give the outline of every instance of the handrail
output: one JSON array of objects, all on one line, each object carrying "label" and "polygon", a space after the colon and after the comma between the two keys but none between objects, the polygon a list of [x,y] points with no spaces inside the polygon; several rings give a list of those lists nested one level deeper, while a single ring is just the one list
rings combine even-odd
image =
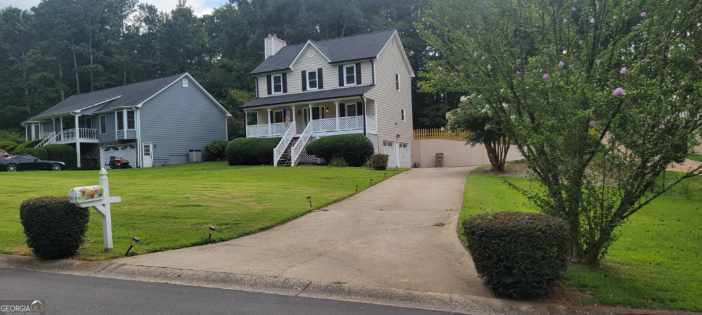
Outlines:
[{"label": "handrail", "polygon": [[50,132],[46,137],[42,138],[40,142],[38,142],[35,146],[35,148],[43,147],[44,145],[51,144],[55,142],[56,134],[55,132]]},{"label": "handrail", "polygon": [[299,158],[307,143],[311,137],[313,129],[312,125],[312,121],[310,121],[291,150],[291,165],[292,167],[296,166]]},{"label": "handrail", "polygon": [[274,166],[277,167],[279,160],[285,151],[292,140],[294,135],[295,124],[291,124],[286,130],[283,135],[280,141],[273,151],[274,159]]}]

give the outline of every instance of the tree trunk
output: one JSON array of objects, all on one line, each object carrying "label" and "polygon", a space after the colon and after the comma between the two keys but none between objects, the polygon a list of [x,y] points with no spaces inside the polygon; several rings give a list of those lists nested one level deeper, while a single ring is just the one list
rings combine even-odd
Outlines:
[{"label": "tree trunk", "polygon": [[75,45],[72,45],[72,49],[73,65],[73,69],[74,73],[76,90],[76,94],[80,94],[81,93],[80,84],[80,79],[78,65],[76,49]]},{"label": "tree trunk", "polygon": [[509,140],[506,138],[501,138],[495,141],[485,142],[484,144],[489,160],[494,171],[499,172],[504,172],[505,168],[506,160],[509,149]]}]

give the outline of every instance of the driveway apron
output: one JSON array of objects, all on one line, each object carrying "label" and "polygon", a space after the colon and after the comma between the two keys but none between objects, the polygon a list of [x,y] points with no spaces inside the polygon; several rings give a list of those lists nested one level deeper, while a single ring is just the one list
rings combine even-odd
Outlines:
[{"label": "driveway apron", "polygon": [[443,293],[491,296],[478,279],[472,260],[456,236],[457,215],[462,205],[465,177],[470,168],[414,169],[391,178],[352,197],[266,231],[229,241],[120,259],[120,263],[159,267],[165,267],[291,278],[320,282]]}]

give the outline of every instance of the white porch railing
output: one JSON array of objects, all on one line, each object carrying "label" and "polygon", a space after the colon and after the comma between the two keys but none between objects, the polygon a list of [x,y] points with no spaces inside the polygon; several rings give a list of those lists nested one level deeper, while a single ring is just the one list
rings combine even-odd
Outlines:
[{"label": "white porch railing", "polygon": [[274,165],[276,168],[281,157],[289,145],[293,138],[296,132],[296,125],[291,124],[284,133],[282,137],[277,146],[273,149],[274,161]]},{"label": "white porch railing", "polygon": [[98,142],[98,134],[97,129],[87,128],[79,128],[78,133],[78,139],[76,139],[76,134],[75,129],[68,129],[64,130],[61,136],[60,142],[65,143],[79,141],[94,142]]},{"label": "white porch railing", "polygon": [[54,132],[49,132],[45,137],[41,139],[41,141],[36,144],[35,147],[37,148],[42,147],[46,145],[55,143],[56,142],[57,134]]},{"label": "white porch railing", "polygon": [[271,135],[274,136],[281,136],[285,133],[288,128],[288,125],[290,125],[290,123],[285,122],[283,123],[272,123],[271,126]]},{"label": "white porch railing", "polygon": [[291,167],[296,166],[307,144],[311,137],[312,133],[312,124],[308,123],[295,144],[291,150]]},{"label": "white porch railing", "polygon": [[347,130],[362,129],[363,127],[363,116],[351,116],[347,117],[340,117],[339,120],[339,125],[338,129],[341,130]]},{"label": "white porch railing", "polygon": [[336,125],[336,118],[324,118],[326,119],[322,119],[312,120],[312,128],[314,132],[328,132],[335,131],[337,130]]},{"label": "white porch railing", "polygon": [[268,125],[266,124],[259,124],[257,125],[247,125],[246,127],[246,131],[247,137],[264,137],[268,136]]}]

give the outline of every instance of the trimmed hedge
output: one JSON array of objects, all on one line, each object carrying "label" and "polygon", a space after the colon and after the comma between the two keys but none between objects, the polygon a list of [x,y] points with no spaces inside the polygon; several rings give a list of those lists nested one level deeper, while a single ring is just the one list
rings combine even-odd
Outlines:
[{"label": "trimmed hedge", "polygon": [[475,215],[464,222],[464,231],[476,269],[487,285],[496,296],[514,298],[530,298],[546,296],[550,293],[554,282],[562,278],[567,268],[569,248],[568,226],[563,220],[542,214],[514,212],[500,212],[496,213]]},{"label": "trimmed hedge", "polygon": [[343,158],[348,165],[357,167],[365,164],[373,153],[373,146],[369,139],[365,136],[360,134],[350,134],[348,135],[341,135],[322,137],[309,144],[306,149],[307,153],[321,158],[328,162],[332,161],[335,158]]},{"label": "trimmed hedge", "polygon": [[42,149],[46,149],[47,155],[46,160],[60,161],[65,163],[67,168],[76,168],[76,150],[72,146],[64,144],[51,144],[43,147]]},{"label": "trimmed hedge", "polygon": [[226,148],[226,157],[229,165],[254,165],[273,164],[273,150],[280,141],[280,138],[239,138],[229,142]]},{"label": "trimmed hedge", "polygon": [[376,170],[386,170],[387,168],[389,156],[386,154],[375,154],[370,157],[370,158],[368,162],[368,166]]},{"label": "trimmed hedge", "polygon": [[75,255],[83,242],[89,218],[89,208],[81,208],[69,202],[67,197],[40,197],[27,200],[22,203],[20,209],[20,217],[27,240],[27,244],[36,256],[45,259],[54,259],[70,257]]},{"label": "trimmed hedge", "polygon": [[204,149],[204,159],[207,161],[220,161],[225,159],[226,155],[226,148],[229,142],[222,140],[216,140],[207,144]]}]

